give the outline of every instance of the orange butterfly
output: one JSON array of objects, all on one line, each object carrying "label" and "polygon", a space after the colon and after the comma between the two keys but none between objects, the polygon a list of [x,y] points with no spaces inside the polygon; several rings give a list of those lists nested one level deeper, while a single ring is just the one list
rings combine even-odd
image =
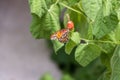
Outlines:
[{"label": "orange butterfly", "polygon": [[58,31],[53,34],[52,34],[50,38],[52,39],[50,40],[58,40],[62,43],[66,43],[68,41],[69,37],[69,29],[62,29]]}]

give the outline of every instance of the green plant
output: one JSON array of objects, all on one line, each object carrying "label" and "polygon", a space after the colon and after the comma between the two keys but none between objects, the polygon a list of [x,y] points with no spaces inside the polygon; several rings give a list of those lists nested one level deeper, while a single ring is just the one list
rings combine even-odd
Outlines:
[{"label": "green plant", "polygon": [[[67,9],[64,14],[68,14],[69,13],[71,19],[74,23],[74,30],[70,31],[70,35],[69,40],[67,43],[62,43],[56,40],[52,41],[55,53],[57,53],[61,48],[65,50],[66,54],[70,55],[70,53],[75,53],[75,60],[81,65],[85,67],[87,65],[98,57],[100,57],[103,64],[107,67],[106,71],[102,74],[99,80],[119,80],[120,78],[120,52],[120,5],[120,1],[118,0],[29,0],[30,8],[32,15],[32,23],[30,29],[31,32],[34,38],[39,39],[41,38],[50,39],[51,34],[61,29],[61,28],[65,28],[67,23],[67,19],[65,15],[62,15],[63,18],[60,20],[59,16],[60,17],[64,9],[67,8]],[[72,50],[75,49],[74,51]]]}]

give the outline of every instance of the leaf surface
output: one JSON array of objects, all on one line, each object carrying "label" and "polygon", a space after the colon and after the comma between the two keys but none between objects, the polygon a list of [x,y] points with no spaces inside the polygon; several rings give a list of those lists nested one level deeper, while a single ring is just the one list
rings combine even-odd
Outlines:
[{"label": "leaf surface", "polygon": [[39,17],[43,17],[42,16],[46,11],[44,10],[48,8],[47,7],[45,0],[29,0],[30,8],[31,13],[33,14],[33,13],[39,16]]},{"label": "leaf surface", "polygon": [[100,12],[98,14],[98,16],[97,16],[95,21],[93,25],[93,33],[97,39],[99,39],[106,35],[110,33],[110,32],[115,30],[118,24],[118,19],[116,14],[112,13],[108,16],[105,16],[104,18],[103,13],[101,9]]},{"label": "leaf surface", "polygon": [[75,53],[75,58],[77,62],[83,66],[89,65],[88,64],[99,56],[101,52],[101,50],[97,45],[93,44],[82,44],[78,46]]},{"label": "leaf surface", "polygon": [[33,17],[32,22],[30,29],[31,32],[34,38],[38,39],[43,38],[50,39],[50,35],[59,30],[60,29],[59,20],[59,7],[58,6],[53,4],[54,5],[51,5],[50,9],[47,11],[46,12],[41,18],[35,14],[32,14]]},{"label": "leaf surface", "polygon": [[102,0],[81,0],[82,6],[84,11],[89,18],[93,21],[94,21],[98,12],[102,5]]},{"label": "leaf surface", "polygon": [[111,79],[109,80],[119,80],[120,78],[120,46],[117,46],[113,55],[111,59],[111,69],[112,67]]},{"label": "leaf surface", "polygon": [[64,46],[64,44],[63,43],[59,43],[61,42],[54,40],[56,41],[52,41],[53,45],[53,46],[55,53],[58,53],[56,52]]},{"label": "leaf surface", "polygon": [[80,36],[78,32],[73,32],[71,35],[71,39],[66,43],[65,48],[65,52],[68,54],[70,54],[74,47],[80,43]]}]

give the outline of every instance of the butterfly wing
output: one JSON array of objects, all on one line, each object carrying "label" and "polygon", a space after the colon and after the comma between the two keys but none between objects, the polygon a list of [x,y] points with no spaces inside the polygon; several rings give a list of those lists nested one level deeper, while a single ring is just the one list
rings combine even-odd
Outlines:
[{"label": "butterfly wing", "polygon": [[69,29],[65,29],[61,30],[61,32],[62,35],[61,36],[58,40],[63,43],[66,43],[69,39]]},{"label": "butterfly wing", "polygon": [[56,35],[56,33],[55,33],[51,35],[50,39],[53,40],[57,40],[58,39]]}]

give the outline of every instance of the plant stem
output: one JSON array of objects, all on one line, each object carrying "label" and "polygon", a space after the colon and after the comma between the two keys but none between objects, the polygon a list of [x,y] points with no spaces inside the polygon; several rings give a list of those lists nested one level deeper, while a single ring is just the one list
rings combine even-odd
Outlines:
[{"label": "plant stem", "polygon": [[116,44],[120,44],[120,43],[118,43],[110,41],[106,41],[96,40],[92,40],[95,42],[105,43]]},{"label": "plant stem", "polygon": [[63,3],[60,3],[60,5],[61,5],[77,13],[84,15],[83,13],[79,11],[68,6]]},{"label": "plant stem", "polygon": [[93,21],[81,10],[79,11],[68,6],[63,3],[58,3],[61,5],[71,10],[84,16],[87,18],[88,18],[89,21]]},{"label": "plant stem", "polygon": [[115,44],[120,45],[120,43],[109,41],[96,40],[90,40],[82,38],[80,39],[83,40],[84,40],[88,42],[93,42],[106,43]]},{"label": "plant stem", "polygon": [[60,1],[58,0],[55,2],[55,5]]}]

